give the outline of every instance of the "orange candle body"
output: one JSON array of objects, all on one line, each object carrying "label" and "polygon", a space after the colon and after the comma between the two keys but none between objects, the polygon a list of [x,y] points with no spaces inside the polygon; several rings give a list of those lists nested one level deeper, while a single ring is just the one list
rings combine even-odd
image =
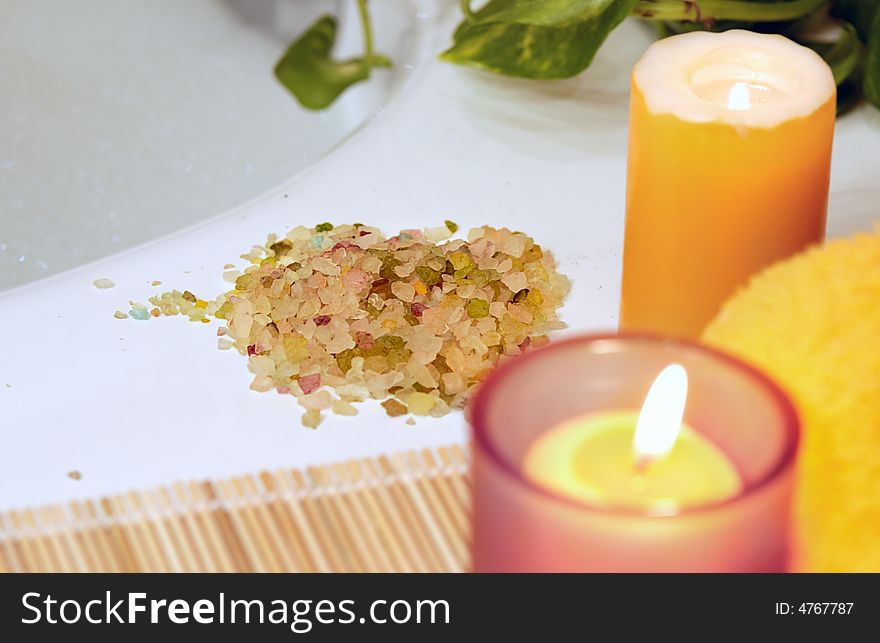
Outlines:
[{"label": "orange candle body", "polygon": [[[657,112],[634,71],[632,82],[621,315],[621,329],[629,331],[646,331],[681,337],[696,337],[730,295],[761,268],[822,240],[824,236],[836,100],[830,72],[818,87],[831,92],[811,110],[798,104],[801,113],[780,119],[780,114],[754,115],[737,122],[749,109],[785,108],[785,92],[766,94],[760,80],[748,80],[749,88],[737,79],[738,67],[733,66],[731,87],[740,83],[756,102],[747,109],[731,110],[720,119],[701,114],[691,121],[687,105],[681,114],[674,109]],[[748,38],[781,38],[748,33]],[[726,34],[699,34],[716,38]],[[717,68],[722,76],[730,69]]]}]

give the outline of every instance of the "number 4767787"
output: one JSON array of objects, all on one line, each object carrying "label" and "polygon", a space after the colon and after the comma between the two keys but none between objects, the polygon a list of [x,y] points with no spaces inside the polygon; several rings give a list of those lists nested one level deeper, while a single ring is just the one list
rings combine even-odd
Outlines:
[{"label": "number 4767787", "polygon": [[853,608],[854,602],[804,602],[799,604],[781,603],[776,603],[776,614],[850,614]]}]

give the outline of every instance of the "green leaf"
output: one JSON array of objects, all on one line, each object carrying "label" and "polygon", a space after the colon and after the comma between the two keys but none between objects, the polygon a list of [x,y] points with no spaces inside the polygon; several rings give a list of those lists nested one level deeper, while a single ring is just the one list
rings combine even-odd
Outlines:
[{"label": "green leaf", "polygon": [[475,20],[466,20],[455,30],[453,46],[441,55],[441,59],[458,64],[476,67],[511,76],[539,79],[555,79],[571,77],[588,67],[599,47],[611,31],[627,16],[638,0],[598,0],[591,4],[604,5],[602,9],[589,18],[559,26],[549,26],[516,22],[482,22],[478,11]]},{"label": "green leaf", "polygon": [[854,25],[863,41],[867,42],[871,39],[872,27],[877,14],[880,13],[880,0],[836,0],[834,3],[834,14],[853,25]]},{"label": "green leaf", "polygon": [[794,20],[809,14],[822,7],[830,4],[830,0],[640,0],[634,8],[633,14],[638,17],[654,20],[685,20],[710,25],[723,20],[755,22],[776,22]]},{"label": "green leaf", "polygon": [[865,98],[876,106],[880,107],[880,0],[836,0],[834,7],[834,13],[855,26],[865,45],[866,51],[862,68],[862,88]]},{"label": "green leaf", "polygon": [[289,47],[276,64],[274,71],[276,77],[297,99],[306,108],[316,110],[326,108],[344,91],[353,84],[368,79],[372,67],[390,67],[390,61],[382,56],[374,55],[342,61],[333,60],[330,55],[336,37],[337,21],[333,16],[324,16],[317,21],[298,39]]},{"label": "green leaf", "polygon": [[492,0],[469,17],[472,22],[498,22],[527,24],[543,26],[566,26],[598,16],[603,13],[615,0]]},{"label": "green leaf", "polygon": [[865,67],[863,85],[864,94],[868,101],[880,108],[880,9],[875,14],[867,45],[867,54],[865,60]]},{"label": "green leaf", "polygon": [[833,43],[815,42],[802,42],[821,55],[831,68],[837,85],[841,85],[857,68],[862,56],[862,45],[855,27],[848,23],[841,24],[842,32],[837,41]]},{"label": "green leaf", "polygon": [[858,103],[862,96],[862,85],[864,66],[864,48],[854,26],[848,23],[841,22],[842,33],[834,43],[816,42],[797,37],[798,42],[809,47],[821,55],[831,68],[837,85],[837,112],[839,116],[845,113]]}]

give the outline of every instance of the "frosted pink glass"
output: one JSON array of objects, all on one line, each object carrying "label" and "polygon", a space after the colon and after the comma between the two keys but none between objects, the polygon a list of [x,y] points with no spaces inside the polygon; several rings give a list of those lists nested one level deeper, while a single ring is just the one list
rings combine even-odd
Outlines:
[{"label": "frosted pink glass", "polygon": [[[686,572],[778,572],[787,568],[790,505],[799,423],[793,406],[777,385],[757,370],[732,357],[689,342],[652,336],[584,336],[559,342],[516,359],[499,368],[480,389],[471,410],[474,447],[473,482],[474,510],[473,568],[478,572]],[[638,512],[600,509],[538,487],[522,475],[521,464],[531,444],[543,433],[563,421],[582,414],[616,408],[639,409],[650,384],[664,366],[679,362],[688,370],[690,387],[684,421],[718,445],[736,466],[745,484],[741,495],[716,504],[686,509],[674,516],[652,516]]]}]

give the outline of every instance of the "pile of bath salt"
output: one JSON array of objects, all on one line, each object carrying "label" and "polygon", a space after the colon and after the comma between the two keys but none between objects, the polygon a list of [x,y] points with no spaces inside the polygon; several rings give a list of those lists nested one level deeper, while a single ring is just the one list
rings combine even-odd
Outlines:
[{"label": "pile of bath salt", "polygon": [[464,406],[472,390],[501,360],[547,342],[548,332],[564,327],[556,313],[569,289],[568,279],[557,272],[553,258],[525,234],[486,226],[470,230],[467,240],[449,238],[458,228],[450,221],[444,228],[405,231],[386,239],[378,229],[359,224],[334,226],[326,222],[313,228],[297,227],[281,238],[271,235],[264,246],[256,246],[243,257],[253,264],[242,272],[230,270],[223,274],[236,286],[211,302],[186,291],[165,293],[151,299],[153,316],[183,314],[193,321],[206,322],[213,315],[227,324],[218,330],[220,349],[234,348],[247,357],[249,370],[254,374],[251,389],[295,396],[305,411],[302,420],[307,427],[317,427],[326,409],[341,415],[356,415],[354,404],[369,398],[380,400],[388,415],[440,416]]}]

